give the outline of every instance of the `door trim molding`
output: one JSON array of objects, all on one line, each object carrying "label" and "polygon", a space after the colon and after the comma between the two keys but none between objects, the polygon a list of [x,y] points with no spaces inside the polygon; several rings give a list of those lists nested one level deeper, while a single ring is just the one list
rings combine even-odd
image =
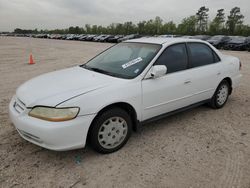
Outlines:
[{"label": "door trim molding", "polygon": [[216,89],[212,88],[209,88],[211,89],[204,90],[191,95],[187,95],[187,96],[175,99],[165,102],[150,106],[145,108],[144,110],[148,110],[154,108],[164,105],[171,103],[176,101],[181,100],[192,97],[196,95],[197,95],[207,92],[214,90]]},{"label": "door trim molding", "polygon": [[141,124],[142,125],[159,120],[166,117],[176,114],[180,112],[186,111],[186,110],[194,108],[200,106],[209,102],[210,102],[210,99],[206,99],[208,100],[204,100],[197,103],[191,104],[193,105],[186,106],[170,112],[164,113],[160,115],[144,120],[140,122],[138,122],[140,127]]}]

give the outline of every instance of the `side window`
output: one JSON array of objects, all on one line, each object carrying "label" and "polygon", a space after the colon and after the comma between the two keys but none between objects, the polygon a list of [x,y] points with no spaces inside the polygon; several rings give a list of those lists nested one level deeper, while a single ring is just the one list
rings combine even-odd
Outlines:
[{"label": "side window", "polygon": [[215,64],[216,63],[221,61],[217,54],[214,52],[213,51],[214,59]]},{"label": "side window", "polygon": [[191,68],[196,67],[202,66],[210,64],[217,62],[218,62],[219,59],[215,60],[215,55],[211,48],[204,44],[200,43],[189,43],[188,45],[190,52],[190,56],[191,60],[190,65]]},{"label": "side window", "polygon": [[171,46],[166,48],[166,49],[161,55],[156,62],[155,65],[165,65],[167,68],[167,73],[177,72],[178,71],[185,70],[187,67],[188,62],[188,58],[185,44],[176,44]]}]

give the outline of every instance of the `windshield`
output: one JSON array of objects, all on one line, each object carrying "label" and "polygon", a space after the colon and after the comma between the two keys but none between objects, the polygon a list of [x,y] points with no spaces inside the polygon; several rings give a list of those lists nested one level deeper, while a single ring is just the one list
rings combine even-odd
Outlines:
[{"label": "windshield", "polygon": [[144,70],[148,64],[154,57],[160,49],[161,45],[156,44],[134,43],[129,43],[123,42],[125,43],[120,43],[103,52],[85,64],[80,67],[82,67],[94,71],[113,76],[121,78],[125,78],[129,79],[134,78],[140,74]]}]

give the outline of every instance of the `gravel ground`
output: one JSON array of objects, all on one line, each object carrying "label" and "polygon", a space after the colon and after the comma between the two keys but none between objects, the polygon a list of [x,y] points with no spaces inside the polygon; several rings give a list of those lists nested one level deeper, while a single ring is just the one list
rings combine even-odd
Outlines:
[{"label": "gravel ground", "polygon": [[[144,126],[141,133],[134,133],[126,145],[118,152],[107,155],[98,154],[88,148],[64,152],[56,152],[43,149],[24,140],[20,137],[10,122],[8,115],[8,104],[17,87],[25,81],[40,74],[76,65],[84,62],[112,44],[70,41],[24,38],[0,38],[0,139],[0,187],[112,187],[216,187],[222,187],[226,188],[233,187],[250,187],[250,83],[250,52],[223,52],[239,57],[243,65],[243,78],[239,88],[232,93],[225,108],[218,110],[213,110],[205,106],[199,107],[158,121]],[[35,65],[28,65],[28,60],[31,51],[36,63]]]}]

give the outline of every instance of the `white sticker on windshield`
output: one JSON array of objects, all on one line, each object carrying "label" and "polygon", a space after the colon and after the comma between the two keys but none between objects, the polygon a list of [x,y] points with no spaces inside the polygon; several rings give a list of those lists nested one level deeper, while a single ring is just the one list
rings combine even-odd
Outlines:
[{"label": "white sticker on windshield", "polygon": [[124,69],[128,68],[129,67],[142,61],[142,58],[140,57],[137,58],[132,60],[127,63],[123,64],[122,67]]},{"label": "white sticker on windshield", "polygon": [[137,69],[133,72],[137,74],[139,71],[139,69]]}]

